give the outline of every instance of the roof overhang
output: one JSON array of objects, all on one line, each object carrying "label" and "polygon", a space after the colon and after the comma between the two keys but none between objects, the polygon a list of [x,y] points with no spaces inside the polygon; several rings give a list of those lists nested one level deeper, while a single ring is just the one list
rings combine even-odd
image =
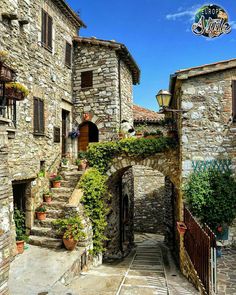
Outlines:
[{"label": "roof overhang", "polygon": [[58,7],[59,7],[66,17],[70,19],[70,20],[77,28],[82,27],[86,28],[86,26],[82,20],[80,18],[78,14],[74,12],[72,8],[63,0],[52,0],[57,6]]},{"label": "roof overhang", "polygon": [[88,38],[75,36],[73,40],[77,43],[80,44],[94,45],[107,47],[111,49],[115,50],[118,55],[126,64],[129,68],[132,74],[133,82],[134,86],[135,85],[140,83],[140,70],[137,64],[131,54],[127,48],[124,44],[113,41],[103,40],[95,38]]}]

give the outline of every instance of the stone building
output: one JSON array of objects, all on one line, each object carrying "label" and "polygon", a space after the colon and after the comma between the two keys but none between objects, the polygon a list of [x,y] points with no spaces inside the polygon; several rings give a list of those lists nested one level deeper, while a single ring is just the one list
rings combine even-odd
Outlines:
[{"label": "stone building", "polygon": [[[236,59],[224,61],[192,68],[181,70],[172,75],[170,81],[170,90],[172,97],[170,108],[178,111],[173,113],[177,121],[179,137],[180,177],[180,184],[184,182],[191,172],[196,171],[200,171],[206,168],[215,168],[222,172],[227,171],[229,167],[235,175],[236,164],[235,118],[236,110]],[[180,237],[180,247],[179,251],[181,268],[184,274],[202,290],[203,285],[196,273],[190,260],[183,242],[183,238]],[[183,206],[184,202],[181,191],[175,207],[178,216],[178,220],[183,220]],[[228,242],[235,241],[236,236],[235,223],[229,230]]]},{"label": "stone building", "polygon": [[[35,224],[34,216],[36,207],[43,202],[42,193],[49,188],[49,177],[53,172],[57,172],[60,167],[62,157],[77,158],[78,150],[82,150],[87,147],[88,143],[100,140],[111,140],[118,133],[122,119],[127,119],[132,123],[132,107],[133,101],[132,86],[139,83],[140,71],[125,45],[112,41],[99,40],[94,38],[79,38],[79,31],[85,25],[76,13],[62,0],[39,1],[13,0],[3,0],[0,4],[0,28],[1,32],[0,51],[7,51],[10,59],[5,63],[17,72],[16,80],[28,88],[29,94],[24,100],[6,104],[2,96],[0,100],[1,136],[0,152],[1,162],[0,171],[1,181],[0,222],[0,293],[7,292],[7,281],[9,262],[14,253],[15,235],[13,216],[13,207],[16,206],[24,211],[26,215],[26,226],[31,235],[30,242],[39,245],[57,247],[57,241],[52,239],[53,235],[49,226]],[[74,185],[78,179],[79,175],[68,175],[64,171],[65,181]],[[63,210],[75,210],[83,216],[82,207],[70,203]],[[67,135],[73,130],[80,129],[81,138],[73,140]],[[59,210],[52,210],[49,215],[51,219],[61,216]],[[72,203],[78,192],[72,190],[73,194],[67,197]],[[65,186],[64,194],[71,194]]]},{"label": "stone building", "polygon": [[114,135],[118,133],[121,121],[125,119],[133,123],[132,109],[133,101],[133,92],[132,85],[139,84],[140,78],[140,71],[138,67],[127,48],[123,44],[113,41],[109,41],[93,38],[82,38],[78,37],[74,39],[74,72],[73,77],[74,85],[73,89],[74,105],[74,123],[78,125],[81,133],[78,139],[78,150],[85,150],[89,142],[104,141],[114,139]]}]

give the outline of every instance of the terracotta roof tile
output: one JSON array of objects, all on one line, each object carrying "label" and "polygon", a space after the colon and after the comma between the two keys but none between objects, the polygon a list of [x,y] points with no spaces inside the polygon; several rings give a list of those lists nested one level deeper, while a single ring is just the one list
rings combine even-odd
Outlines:
[{"label": "terracotta roof tile", "polygon": [[164,118],[164,115],[154,111],[141,107],[137,105],[133,105],[133,110],[134,122],[152,122],[154,123]]}]

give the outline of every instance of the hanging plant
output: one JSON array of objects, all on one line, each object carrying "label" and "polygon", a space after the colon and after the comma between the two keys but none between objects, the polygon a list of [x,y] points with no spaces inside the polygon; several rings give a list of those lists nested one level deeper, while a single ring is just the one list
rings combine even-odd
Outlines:
[{"label": "hanging plant", "polygon": [[25,86],[18,82],[9,82],[11,83],[6,83],[5,88],[6,86],[6,95],[9,99],[22,100],[29,94],[29,91]]},{"label": "hanging plant", "polygon": [[79,137],[80,134],[79,129],[74,129],[74,127],[70,133],[69,131],[69,136],[71,139],[75,139],[75,138]]}]

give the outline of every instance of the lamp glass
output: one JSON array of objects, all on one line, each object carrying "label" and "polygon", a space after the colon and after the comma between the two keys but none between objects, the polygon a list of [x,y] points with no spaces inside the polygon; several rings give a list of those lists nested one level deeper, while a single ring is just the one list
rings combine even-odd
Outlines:
[{"label": "lamp glass", "polygon": [[171,94],[169,92],[165,91],[161,91],[157,94],[156,98],[157,98],[158,105],[159,103],[160,108],[168,108],[170,104],[171,98]]}]

